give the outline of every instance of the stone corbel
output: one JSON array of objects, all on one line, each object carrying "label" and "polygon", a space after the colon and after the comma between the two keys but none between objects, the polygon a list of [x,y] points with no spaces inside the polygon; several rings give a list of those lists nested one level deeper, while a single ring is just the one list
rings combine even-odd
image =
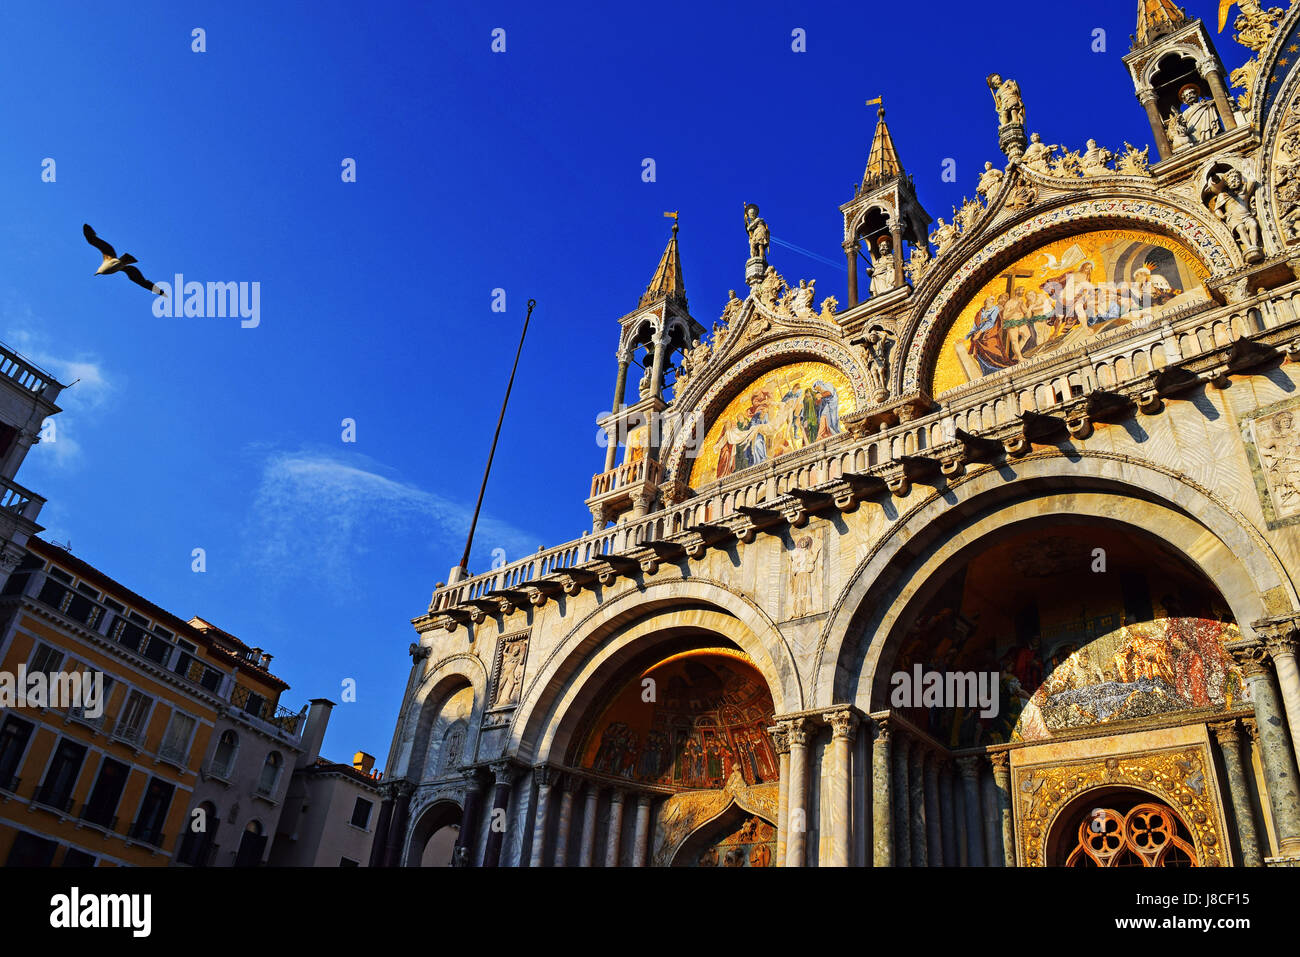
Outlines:
[{"label": "stone corbel", "polygon": [[431,647],[416,643],[411,643],[408,649],[408,653],[412,660],[413,665],[430,657],[432,652]]},{"label": "stone corbel", "polygon": [[1106,421],[1110,419],[1127,413],[1133,401],[1123,394],[1102,389],[1096,389],[1088,394],[1085,408],[1087,417],[1093,421]]},{"label": "stone corbel", "polygon": [[1203,381],[1202,377],[1184,368],[1177,366],[1168,366],[1153,374],[1152,383],[1155,392],[1162,398],[1173,396],[1197,386]]},{"label": "stone corbel", "polygon": [[640,568],[640,562],[629,557],[620,555],[606,555],[601,557],[607,567],[597,572],[597,579],[601,585],[608,587],[613,584],[622,575],[631,574]]},{"label": "stone corbel", "polygon": [[1163,403],[1160,395],[1155,389],[1144,391],[1140,393],[1136,400],[1138,408],[1141,412],[1147,415],[1154,415],[1159,413],[1163,407]]},{"label": "stone corbel", "polygon": [[1226,361],[1228,372],[1233,373],[1241,373],[1278,358],[1281,354],[1279,350],[1269,345],[1247,338],[1242,338],[1234,341],[1229,350]]},{"label": "stone corbel", "polygon": [[783,514],[778,510],[745,506],[738,506],[736,511],[745,516],[748,520],[737,533],[739,540],[746,544],[752,544],[758,533],[772,527],[782,524],[784,520]]},{"label": "stone corbel", "polygon": [[699,536],[699,540],[688,543],[685,547],[687,555],[693,559],[702,559],[709,548],[728,540],[734,537],[734,533],[724,526],[713,524],[700,524],[687,529]]},{"label": "stone corbel", "polygon": [[1062,418],[1033,411],[1025,411],[1019,417],[1025,437],[1030,442],[1047,440],[1058,434],[1066,428],[1066,423]]},{"label": "stone corbel", "polygon": [[851,485],[854,496],[859,500],[883,494],[887,491],[887,483],[880,475],[872,474],[844,472],[841,479]]},{"label": "stone corbel", "polygon": [[889,491],[893,496],[901,498],[907,496],[910,492],[912,486],[905,467],[902,463],[896,463],[884,470],[883,476]]},{"label": "stone corbel", "polygon": [[1094,430],[1092,420],[1088,410],[1087,403],[1080,403],[1068,411],[1065,418],[1066,429],[1072,438],[1079,440],[1085,440],[1091,436]]},{"label": "stone corbel", "polygon": [[954,431],[956,440],[961,443],[963,458],[965,462],[987,462],[992,460],[1002,453],[1003,448],[1001,443],[993,439],[967,432],[959,428]]}]

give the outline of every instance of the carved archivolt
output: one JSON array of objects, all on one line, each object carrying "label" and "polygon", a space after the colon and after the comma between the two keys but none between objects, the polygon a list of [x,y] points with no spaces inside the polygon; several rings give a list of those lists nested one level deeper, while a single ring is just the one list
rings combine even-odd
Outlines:
[{"label": "carved archivolt", "polygon": [[654,866],[668,866],[692,834],[721,817],[733,804],[775,825],[778,813],[778,784],[774,782],[752,786],[746,785],[738,772],[734,771],[723,790],[697,790],[680,792],[668,798],[660,810],[652,846],[651,859]]},{"label": "carved archivolt", "polygon": [[1020,866],[1046,866],[1047,841],[1063,808],[1092,789],[1116,785],[1132,787],[1154,794],[1170,805],[1182,818],[1191,833],[1200,866],[1220,866],[1228,862],[1221,827],[1221,816],[1212,765],[1205,747],[1195,746],[1162,751],[1111,757],[1088,762],[1013,769],[1013,799],[1018,836],[1017,851]]},{"label": "carved archivolt", "polygon": [[870,401],[869,377],[860,359],[846,345],[820,337],[794,336],[771,341],[747,354],[711,385],[695,403],[691,412],[683,417],[673,438],[671,448],[665,459],[668,477],[684,476],[686,453],[693,448],[692,436],[701,441],[713,419],[725,406],[727,402],[757,375],[785,363],[811,359],[820,359],[834,366],[844,373],[852,386],[856,409],[864,408]]},{"label": "carved archivolt", "polygon": [[1016,248],[1027,253],[1035,243],[1058,237],[1054,228],[1066,223],[1083,232],[1100,222],[1128,222],[1176,237],[1203,261],[1213,275],[1225,274],[1240,266],[1240,255],[1230,237],[1222,237],[1223,228],[1187,211],[1152,198],[1114,197],[1110,198],[1073,201],[1039,213],[990,238],[968,257],[927,304],[907,341],[913,344],[906,348],[907,358],[899,394],[915,392],[920,386],[946,331],[945,320],[962,304],[961,297],[975,289],[973,282],[995,261],[1003,259]]}]

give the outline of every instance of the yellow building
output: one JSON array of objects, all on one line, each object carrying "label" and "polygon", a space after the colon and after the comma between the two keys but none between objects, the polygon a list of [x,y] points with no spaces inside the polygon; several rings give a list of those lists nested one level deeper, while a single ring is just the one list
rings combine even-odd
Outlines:
[{"label": "yellow building", "polygon": [[[217,821],[189,813],[221,736],[233,713],[279,742],[290,767],[300,748],[304,713],[290,714],[277,706],[287,684],[267,671],[270,656],[199,619],[188,622],[168,613],[63,549],[33,537],[27,543],[28,554],[11,575],[0,596],[0,674],[103,675],[103,703],[52,701],[0,708],[0,860],[7,865],[164,865],[185,844],[188,863],[200,863],[203,830],[185,843],[185,828],[216,828]],[[289,778],[276,764],[261,776],[262,797],[275,818]],[[264,828],[274,834],[274,818]]]}]

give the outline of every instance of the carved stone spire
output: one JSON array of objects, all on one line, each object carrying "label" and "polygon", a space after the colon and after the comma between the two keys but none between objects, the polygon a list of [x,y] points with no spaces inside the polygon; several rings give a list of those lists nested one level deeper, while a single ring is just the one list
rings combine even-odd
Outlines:
[{"label": "carved stone spire", "polygon": [[650,283],[640,300],[639,306],[645,306],[661,298],[676,300],[685,306],[686,298],[677,238],[678,227],[677,216],[669,213],[674,220],[672,234]]},{"label": "carved stone spire", "polygon": [[1170,33],[1187,22],[1186,14],[1170,0],[1139,0],[1138,9],[1137,28],[1134,40],[1134,50],[1139,49]]},{"label": "carved stone spire", "polygon": [[885,111],[882,105],[877,111],[878,121],[860,189],[862,191],[878,185],[901,174],[902,168],[890,133],[885,121]]}]

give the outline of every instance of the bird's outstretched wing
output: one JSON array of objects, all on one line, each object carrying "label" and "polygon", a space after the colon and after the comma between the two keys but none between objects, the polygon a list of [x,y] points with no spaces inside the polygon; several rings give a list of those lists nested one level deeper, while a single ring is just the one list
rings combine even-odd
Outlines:
[{"label": "bird's outstretched wing", "polygon": [[144,277],[139,269],[133,266],[128,266],[122,270],[130,279],[134,283],[159,295],[167,295],[164,291],[154,283]]},{"label": "bird's outstretched wing", "polygon": [[113,247],[105,241],[99,238],[93,229],[87,224],[83,224],[83,233],[88,243],[93,246],[101,252],[105,259],[109,259],[116,258],[116,253]]}]

